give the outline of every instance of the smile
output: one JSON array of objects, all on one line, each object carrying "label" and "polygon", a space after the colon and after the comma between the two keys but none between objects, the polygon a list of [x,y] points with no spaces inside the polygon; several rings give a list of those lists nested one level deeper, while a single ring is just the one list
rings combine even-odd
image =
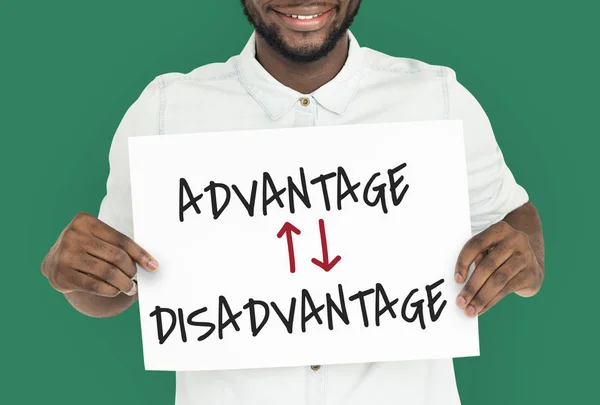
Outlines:
[{"label": "smile", "polygon": [[294,31],[298,31],[307,32],[320,30],[328,24],[330,17],[334,14],[335,8],[330,8],[332,9],[321,11],[323,10],[274,10],[276,15],[278,16],[285,26]]},{"label": "smile", "polygon": [[283,14],[289,17],[298,19],[303,20],[307,20],[311,19],[316,18],[324,14],[325,13],[320,13],[322,14],[310,15],[301,15]]}]

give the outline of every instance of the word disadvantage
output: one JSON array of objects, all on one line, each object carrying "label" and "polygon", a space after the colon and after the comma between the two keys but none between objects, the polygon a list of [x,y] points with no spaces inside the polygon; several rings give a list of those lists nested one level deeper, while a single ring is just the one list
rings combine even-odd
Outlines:
[{"label": "word disadvantage", "polygon": [[[230,325],[233,333],[242,331],[237,321],[245,312],[249,319],[250,330],[246,332],[256,338],[268,322],[277,323],[290,334],[297,332],[306,333],[309,320],[318,325],[325,325],[330,331],[338,324],[348,325],[352,322],[359,322],[366,328],[374,325],[379,328],[386,313],[393,320],[399,317],[402,321],[410,323],[417,322],[422,330],[426,329],[428,321],[436,322],[440,317],[448,301],[441,299],[442,292],[434,292],[445,280],[441,279],[424,287],[424,292],[415,287],[406,296],[400,304],[399,298],[389,298],[384,286],[378,282],[374,287],[356,292],[346,298],[343,286],[339,283],[336,299],[330,293],[326,294],[321,305],[315,302],[308,289],[302,289],[299,299],[292,297],[287,307],[273,301],[269,302],[251,298],[243,305],[242,310],[234,312],[225,296],[219,296],[215,311],[213,308],[212,320],[202,319],[203,314],[210,312],[206,306],[189,312],[179,308],[175,309],[158,306],[150,313],[150,317],[155,318],[158,343],[163,344],[173,334],[178,326],[178,337],[184,343],[188,342],[188,335],[193,335],[192,340],[201,342],[210,337],[215,332],[219,339],[225,339],[225,329]],[[198,327],[202,332],[196,332]]]}]

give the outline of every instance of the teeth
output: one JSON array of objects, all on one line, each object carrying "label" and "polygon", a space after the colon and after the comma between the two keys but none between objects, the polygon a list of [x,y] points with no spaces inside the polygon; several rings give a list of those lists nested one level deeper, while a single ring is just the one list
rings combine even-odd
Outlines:
[{"label": "teeth", "polygon": [[287,15],[290,17],[302,20],[306,20],[315,18],[320,16],[323,14],[318,14],[316,15],[307,15],[309,16],[301,15]]}]

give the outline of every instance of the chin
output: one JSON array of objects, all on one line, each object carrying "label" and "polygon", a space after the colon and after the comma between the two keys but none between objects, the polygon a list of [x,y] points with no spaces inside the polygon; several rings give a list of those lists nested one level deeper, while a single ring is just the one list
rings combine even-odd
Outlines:
[{"label": "chin", "polygon": [[308,36],[294,37],[284,37],[282,38],[285,45],[290,49],[296,50],[299,52],[310,50],[320,49],[324,46],[327,38],[321,35],[317,36],[313,35],[306,35]]},{"label": "chin", "polygon": [[319,27],[298,24],[294,21],[295,27],[288,21],[283,20],[279,17],[274,20],[254,20],[253,24],[259,36],[261,36],[268,45],[280,55],[292,61],[304,63],[316,61],[326,56],[334,49],[336,45],[343,36],[349,26],[349,22],[339,23],[336,18],[336,14],[330,14],[327,22],[322,21],[313,23]]}]

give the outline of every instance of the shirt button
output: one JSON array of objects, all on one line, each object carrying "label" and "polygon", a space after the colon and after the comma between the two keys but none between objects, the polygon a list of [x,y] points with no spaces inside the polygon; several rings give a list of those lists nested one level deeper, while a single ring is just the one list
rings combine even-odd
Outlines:
[{"label": "shirt button", "polygon": [[310,102],[309,98],[303,97],[301,98],[300,99],[300,104],[304,107],[305,107],[309,106]]},{"label": "shirt button", "polygon": [[321,366],[319,365],[312,365],[311,368],[313,371],[317,371],[319,370]]}]

